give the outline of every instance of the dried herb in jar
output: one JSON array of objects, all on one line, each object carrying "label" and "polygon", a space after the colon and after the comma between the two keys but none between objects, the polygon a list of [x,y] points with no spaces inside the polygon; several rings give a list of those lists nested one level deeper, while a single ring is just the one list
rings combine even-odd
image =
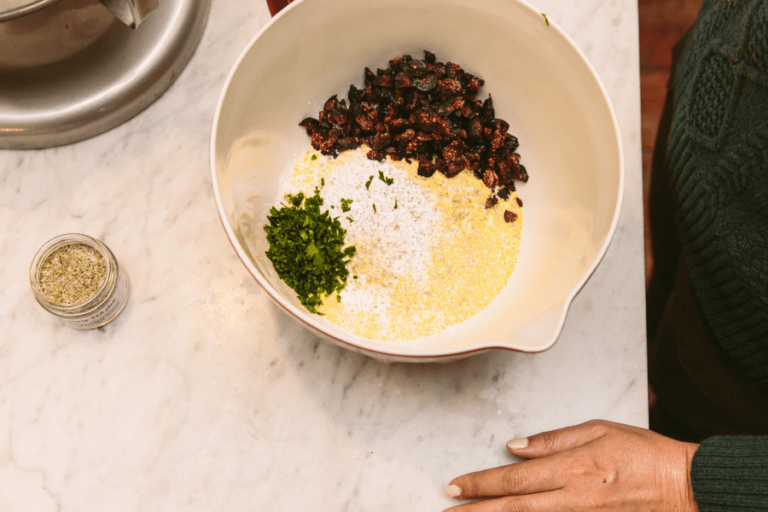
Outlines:
[{"label": "dried herb in jar", "polygon": [[107,270],[106,262],[100,253],[91,247],[80,243],[61,246],[51,253],[41,265],[39,273],[39,281],[43,296],[53,304],[61,306],[73,306],[83,304],[96,295],[104,284]]}]

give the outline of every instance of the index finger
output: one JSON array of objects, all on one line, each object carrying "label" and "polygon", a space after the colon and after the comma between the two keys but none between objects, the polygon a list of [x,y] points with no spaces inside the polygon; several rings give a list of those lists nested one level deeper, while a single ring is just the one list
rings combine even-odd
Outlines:
[{"label": "index finger", "polygon": [[447,489],[448,496],[461,499],[530,494],[558,490],[564,487],[567,480],[563,468],[567,466],[564,456],[556,455],[543,459],[534,459],[513,464],[466,474],[451,481]]},{"label": "index finger", "polygon": [[443,512],[499,512],[520,511],[555,512],[572,509],[563,491],[555,491],[522,496],[512,496],[466,503],[448,509]]},{"label": "index finger", "polygon": [[555,430],[544,432],[522,439],[515,439],[507,443],[507,448],[510,453],[521,458],[528,459],[543,457],[583,446],[603,436],[612,429],[619,428],[618,424],[600,420],[593,420],[588,422]]}]

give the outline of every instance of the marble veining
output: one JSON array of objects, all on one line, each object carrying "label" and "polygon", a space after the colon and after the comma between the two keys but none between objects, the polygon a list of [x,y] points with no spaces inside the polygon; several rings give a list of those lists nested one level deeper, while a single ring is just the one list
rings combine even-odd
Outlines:
[{"label": "marble veining", "polygon": [[[464,472],[512,462],[503,446],[508,439],[599,417],[643,426],[647,425],[637,4],[630,0],[539,0],[536,6],[564,28],[590,59],[611,97],[622,132],[627,171],[624,204],[617,233],[603,262],[573,303],[561,337],[550,351],[533,355],[495,351],[458,362],[436,365],[387,364],[326,344],[290,320],[260,289],[234,254],[219,223],[210,188],[208,145],[214,107],[226,75],[242,48],[270,18],[264,3],[215,0],[200,49],[169,91],[140,115],[108,133],[70,146],[38,151],[0,152],[0,356],[0,510],[4,512],[287,510],[347,511],[440,510],[451,503],[443,492],[448,480]],[[95,331],[81,332],[66,328],[35,304],[27,280],[28,266],[39,245],[64,232],[84,232],[105,241],[128,272],[133,290],[126,308],[116,321]]]}]

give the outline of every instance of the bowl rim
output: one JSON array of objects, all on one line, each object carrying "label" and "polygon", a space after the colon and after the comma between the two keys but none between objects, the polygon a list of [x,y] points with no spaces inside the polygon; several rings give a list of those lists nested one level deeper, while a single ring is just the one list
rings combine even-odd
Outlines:
[{"label": "bowl rim", "polygon": [[[553,20],[546,18],[548,27],[555,30],[569,43],[595,80],[607,105],[616,138],[619,160],[619,181],[617,189],[618,196],[607,235],[591,265],[560,304],[553,304],[551,308],[560,307],[558,325],[551,338],[546,344],[530,349],[508,345],[498,341],[477,343],[466,349],[459,350],[443,349],[414,353],[399,347],[386,350],[367,341],[352,341],[343,339],[328,332],[304,318],[308,314],[286,301],[254,266],[239,244],[235,243],[237,236],[227,220],[219,191],[216,168],[216,142],[222,106],[230,85],[243,60],[263,34],[284,15],[303,4],[306,0],[295,0],[268,21],[248,43],[233,64],[225,80],[218,98],[212,122],[211,137],[209,143],[209,162],[212,188],[218,216],[230,244],[249,273],[276,304],[297,321],[308,329],[352,350],[393,359],[417,362],[421,361],[458,358],[495,349],[527,353],[541,353],[552,347],[561,334],[568,311],[575,297],[579,293],[603,259],[615,235],[624,199],[625,177],[625,158],[622,137],[613,105],[603,83],[591,63],[569,35]],[[512,0],[521,6],[537,14],[545,15],[525,0]]]}]

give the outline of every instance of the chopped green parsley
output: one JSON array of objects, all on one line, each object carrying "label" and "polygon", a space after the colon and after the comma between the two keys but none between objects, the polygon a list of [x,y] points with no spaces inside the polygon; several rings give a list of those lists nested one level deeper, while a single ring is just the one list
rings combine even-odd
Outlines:
[{"label": "chopped green parsley", "polygon": [[379,171],[379,179],[388,185],[392,185],[394,181],[394,179],[393,178],[385,177],[382,171]]},{"label": "chopped green parsley", "polygon": [[356,250],[354,246],[343,247],[345,231],[337,218],[332,218],[328,211],[321,212],[320,207],[324,203],[316,188],[314,196],[306,198],[303,193],[286,196],[288,204],[282,204],[280,209],[273,207],[267,217],[269,224],[264,226],[269,244],[266,255],[272,262],[279,277],[296,292],[299,300],[310,312],[322,315],[316,308],[322,304],[322,294],[329,295],[344,289],[349,272],[345,267]]}]

